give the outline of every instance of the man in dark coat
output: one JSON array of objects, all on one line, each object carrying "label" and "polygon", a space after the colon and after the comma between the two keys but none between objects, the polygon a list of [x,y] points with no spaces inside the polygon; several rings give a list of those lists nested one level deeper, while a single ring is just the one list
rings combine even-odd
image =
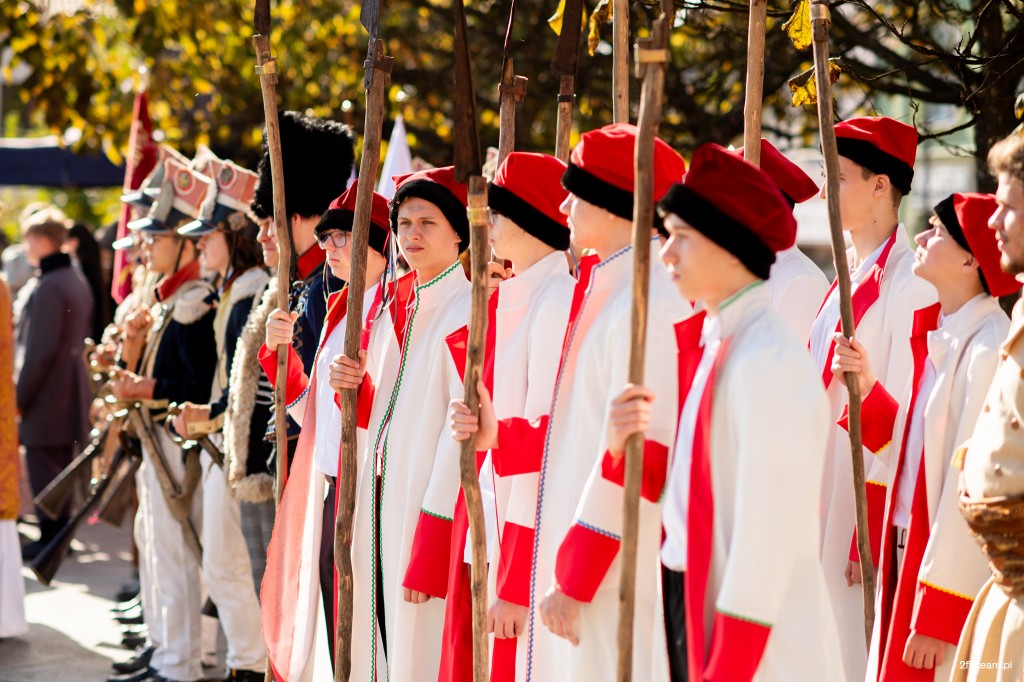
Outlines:
[{"label": "man in dark coat", "polygon": [[[40,270],[19,294],[16,310],[16,346],[17,406],[21,416],[19,435],[26,448],[26,461],[33,495],[40,493],[71,460],[88,433],[88,406],[91,399],[86,369],[82,357],[84,340],[90,333],[94,301],[88,283],[72,265],[70,257],[60,251],[67,237],[69,221],[58,209],[47,207],[29,215],[21,226],[28,261]],[[23,548],[23,558],[32,559],[56,535],[67,521],[70,510],[66,507],[55,521],[37,509],[41,538]]]}]

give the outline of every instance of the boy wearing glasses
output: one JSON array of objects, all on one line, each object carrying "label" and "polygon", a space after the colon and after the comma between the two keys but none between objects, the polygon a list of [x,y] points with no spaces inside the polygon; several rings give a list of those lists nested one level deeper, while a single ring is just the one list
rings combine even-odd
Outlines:
[{"label": "boy wearing glasses", "polygon": [[[340,470],[341,419],[338,398],[332,385],[333,361],[344,349],[350,288],[331,294],[311,376],[304,373],[299,355],[290,345],[298,315],[275,308],[266,323],[266,342],[258,354],[261,364],[273,383],[277,381],[276,348],[288,347],[288,372],[285,379],[289,414],[302,429],[279,512],[269,556],[263,593],[267,603],[288,605],[280,615],[267,608],[264,628],[274,668],[297,680],[314,659],[318,588],[323,602],[329,656],[334,657],[335,601],[334,528]],[[364,331],[369,332],[367,345],[359,352],[360,367],[376,366],[387,328],[384,287],[389,237],[387,199],[373,192],[363,300]],[[353,223],[358,180],[330,205],[315,228],[317,243],[326,253],[328,266],[335,277],[347,281],[350,277]],[[374,394],[369,377],[360,386],[357,443],[365,447],[367,418]],[[300,564],[289,569],[285,564],[298,558]]]}]

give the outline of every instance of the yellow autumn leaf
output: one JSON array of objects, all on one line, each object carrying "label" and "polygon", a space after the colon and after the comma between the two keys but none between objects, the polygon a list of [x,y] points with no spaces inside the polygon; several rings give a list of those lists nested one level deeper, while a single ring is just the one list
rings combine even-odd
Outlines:
[{"label": "yellow autumn leaf", "polygon": [[812,44],[812,34],[810,14],[810,0],[799,0],[792,16],[781,28],[786,31],[797,50],[805,50]]},{"label": "yellow autumn leaf", "polygon": [[593,56],[600,41],[600,31],[601,27],[611,22],[613,17],[613,4],[607,0],[600,0],[591,15],[589,22],[589,29],[587,42],[589,55]]},{"label": "yellow autumn leaf", "polygon": [[[815,70],[813,66],[789,80],[789,87],[791,91],[791,100],[792,106],[797,107],[804,105],[817,105],[817,88],[815,80]],[[829,79],[832,84],[837,82],[841,73],[841,69],[834,58],[829,60]]]},{"label": "yellow autumn leaf", "polygon": [[[560,35],[562,27],[565,8],[565,0],[560,0],[559,4],[554,14],[548,20],[549,25],[556,35]],[[581,13],[581,22],[580,31],[582,32],[587,24],[586,8],[583,6]]]}]

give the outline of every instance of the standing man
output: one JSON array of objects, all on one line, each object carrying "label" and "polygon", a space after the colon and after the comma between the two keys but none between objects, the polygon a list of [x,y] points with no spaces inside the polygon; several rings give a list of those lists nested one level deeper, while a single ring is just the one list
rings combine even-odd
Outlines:
[{"label": "standing man", "polygon": [[[822,270],[795,245],[778,253],[771,269],[767,284],[772,306],[787,323],[802,342],[808,338],[816,315],[829,289],[829,282]],[[779,152],[768,140],[761,138],[760,168],[777,186],[792,210],[797,203],[804,203],[819,194],[819,187],[798,165]],[[743,158],[743,151],[741,147],[733,153]]]},{"label": "standing man", "polygon": [[[315,229],[322,215],[336,197],[343,193],[352,171],[355,144],[349,127],[336,122],[309,116],[295,111],[284,111],[279,116],[281,149],[285,191],[285,203],[295,258],[295,279],[290,290],[290,312],[298,314],[293,346],[301,358],[304,372],[310,376],[326,313],[326,303],[330,292],[341,290],[342,282],[325,271],[325,251],[317,246]],[[268,219],[269,239],[276,239],[270,161],[264,134],[264,152],[257,168],[259,176],[251,208],[257,220]],[[299,435],[299,426],[289,417],[288,423],[289,461],[293,455]],[[267,437],[273,442],[274,421],[270,421]],[[280,263],[278,267],[291,268],[291,263]]]},{"label": "standing man", "polygon": [[[936,302],[936,290],[910,270],[914,260],[905,229],[899,223],[898,213],[903,197],[910,192],[917,144],[917,129],[886,117],[862,117],[840,123],[835,126],[839,156],[840,211],[843,231],[849,233],[852,246],[847,254],[850,262],[856,338],[870,354],[878,379],[888,386],[906,386],[912,376],[913,362],[910,343],[914,311]],[[839,291],[834,283],[812,326],[809,348],[826,388],[831,407],[821,503],[824,514],[822,528],[822,560],[839,631],[847,680],[863,679],[866,668],[863,600],[854,535],[855,510],[849,436],[836,422],[843,416],[848,399],[844,381],[834,379],[831,362],[840,329]],[[877,563],[887,488],[891,476],[884,451],[887,441],[871,444],[872,421],[864,420],[864,464],[873,565]]]},{"label": "standing man", "polygon": [[[91,398],[86,368],[82,357],[84,339],[90,334],[93,302],[88,284],[61,249],[66,239],[70,222],[57,208],[46,207],[29,215],[21,227],[27,259],[40,272],[19,291],[15,315],[15,372],[17,377],[16,404],[21,416],[19,436],[26,449],[26,462],[33,495],[38,495],[71,461],[90,430],[88,411]],[[41,538],[22,549],[23,560],[32,560],[68,522],[71,507],[65,506],[57,519],[51,519],[37,507]]]},{"label": "standing man", "polygon": [[[561,184],[570,192],[562,206],[576,244],[596,251],[601,262],[583,260],[580,283],[571,309],[541,457],[530,588],[531,608],[528,624],[527,680],[589,680],[603,678],[615,669],[620,575],[619,550],[622,520],[624,463],[609,447],[606,416],[611,398],[627,383],[632,305],[632,223],[636,126],[615,124],[584,134],[573,151]],[[644,443],[643,486],[640,508],[633,679],[658,680],[668,678],[657,591],[657,550],[661,540],[660,501],[677,414],[676,354],[664,352],[674,341],[673,322],[691,314],[691,307],[679,294],[661,263],[651,262],[645,375],[655,395],[652,424]],[[654,139],[652,200],[658,201],[685,173],[685,161],[663,141]],[[652,248],[661,245],[651,225]]]},{"label": "standing man", "polygon": [[[975,598],[957,649],[952,682],[1017,682],[1024,666],[1024,580],[1021,523],[1024,507],[1024,443],[1020,426],[1024,418],[1024,342],[1024,302],[1018,301],[1013,310],[1009,334],[999,350],[999,365],[972,436],[955,461],[962,465],[960,506],[963,515],[987,557],[992,575]],[[998,208],[988,221],[998,240],[1002,269],[1019,277],[1024,271],[1024,135],[1010,135],[991,148],[988,167],[998,180],[996,199]]]},{"label": "standing man", "polygon": [[[206,191],[199,188],[209,180],[169,159],[165,163],[169,181],[149,217],[129,223],[129,228],[142,235],[150,270],[161,275],[154,292],[155,305],[132,314],[125,324],[137,331],[126,339],[122,357],[140,357],[137,373],[125,370],[110,384],[113,395],[124,402],[145,399],[200,403],[208,402],[217,360],[213,324],[215,309],[207,302],[215,295],[212,286],[201,278],[196,242],[177,233],[176,228],[198,214],[198,206]],[[150,679],[154,682],[193,682],[202,679],[200,617],[201,597],[200,562],[188,547],[186,523],[201,529],[201,490],[187,491],[186,471],[195,472],[199,465],[195,454],[184,455],[180,446],[173,441],[159,422],[164,415],[143,410],[142,417],[154,448],[143,446],[143,464],[137,474],[139,505],[135,522],[135,538],[140,550],[140,574],[143,615],[155,648],[148,671],[152,678],[134,676],[129,679]],[[163,455],[171,478],[185,488],[189,507],[185,524],[177,521],[163,492],[153,463],[157,448]]]},{"label": "standing man", "polygon": [[868,356],[859,342],[839,339],[832,368],[839,379],[846,371],[857,374],[864,399],[863,418],[873,425],[866,435],[902,443],[888,463],[895,475],[888,496],[883,530],[873,636],[868,661],[868,678],[886,682],[914,680],[947,682],[953,667],[953,652],[974,596],[988,578],[984,558],[978,553],[957,508],[958,471],[952,467],[953,451],[970,437],[998,363],[998,349],[1010,325],[996,297],[1010,294],[1021,288],[1013,277],[1000,271],[995,234],[986,225],[997,206],[993,196],[982,194],[954,194],[936,205],[929,229],[918,235],[913,273],[935,287],[940,302],[916,312],[911,344],[914,357],[913,382],[904,390],[890,392],[873,374]]},{"label": "standing man", "polygon": [[[576,280],[568,272],[565,253],[569,246],[567,218],[559,209],[567,194],[560,182],[567,165],[553,156],[513,151],[501,164],[487,194],[492,220],[490,239],[495,258],[511,261],[514,277],[502,281],[491,297],[481,399],[482,430],[477,431],[478,421],[460,399],[453,403],[453,435],[458,442],[477,432],[476,450],[488,453],[481,471],[481,489],[494,493],[484,501],[491,572],[489,582],[489,629],[493,634],[492,681],[525,679],[526,621],[529,611],[529,584],[538,475],[543,435]],[[472,629],[468,517],[461,492],[454,525],[440,682],[472,679]],[[449,337],[449,345],[464,348],[468,340],[468,327]]]},{"label": "standing man", "polygon": [[[706,680],[730,682],[844,679],[835,627],[818,556],[818,498],[827,429],[827,405],[818,374],[804,348],[772,306],[765,282],[777,253],[793,246],[797,227],[789,207],[768,175],[712,143],[698,148],[683,184],[674,186],[658,206],[671,236],[661,254],[682,296],[702,302],[707,312],[678,324],[681,391],[686,389],[664,511],[666,539],[661,550],[669,641],[678,642],[679,582],[685,586],[686,654],[670,645],[674,679]],[[633,387],[614,405],[610,438],[620,444],[628,433],[645,429],[650,420],[649,391]]]}]

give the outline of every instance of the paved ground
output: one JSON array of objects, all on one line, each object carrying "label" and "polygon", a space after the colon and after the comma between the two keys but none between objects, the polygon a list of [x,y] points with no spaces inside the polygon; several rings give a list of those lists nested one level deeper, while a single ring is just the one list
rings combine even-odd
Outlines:
[{"label": "paved ground", "polygon": [[[72,545],[74,552],[65,559],[50,586],[41,585],[29,568],[22,569],[25,586],[25,610],[30,630],[25,636],[0,640],[0,682],[103,682],[112,672],[110,662],[127,659],[132,654],[120,646],[121,630],[112,617],[110,610],[120,586],[132,578],[130,525],[132,519],[126,518],[123,528],[115,528],[104,523],[82,524]],[[217,639],[217,621],[204,617],[203,628],[210,636],[205,641],[217,642],[222,663],[225,643],[222,635]],[[20,498],[23,518],[34,518],[27,482],[23,480]],[[31,523],[20,523],[18,527],[24,542],[38,538],[38,530]],[[223,667],[207,670],[212,679],[223,678]]]}]

